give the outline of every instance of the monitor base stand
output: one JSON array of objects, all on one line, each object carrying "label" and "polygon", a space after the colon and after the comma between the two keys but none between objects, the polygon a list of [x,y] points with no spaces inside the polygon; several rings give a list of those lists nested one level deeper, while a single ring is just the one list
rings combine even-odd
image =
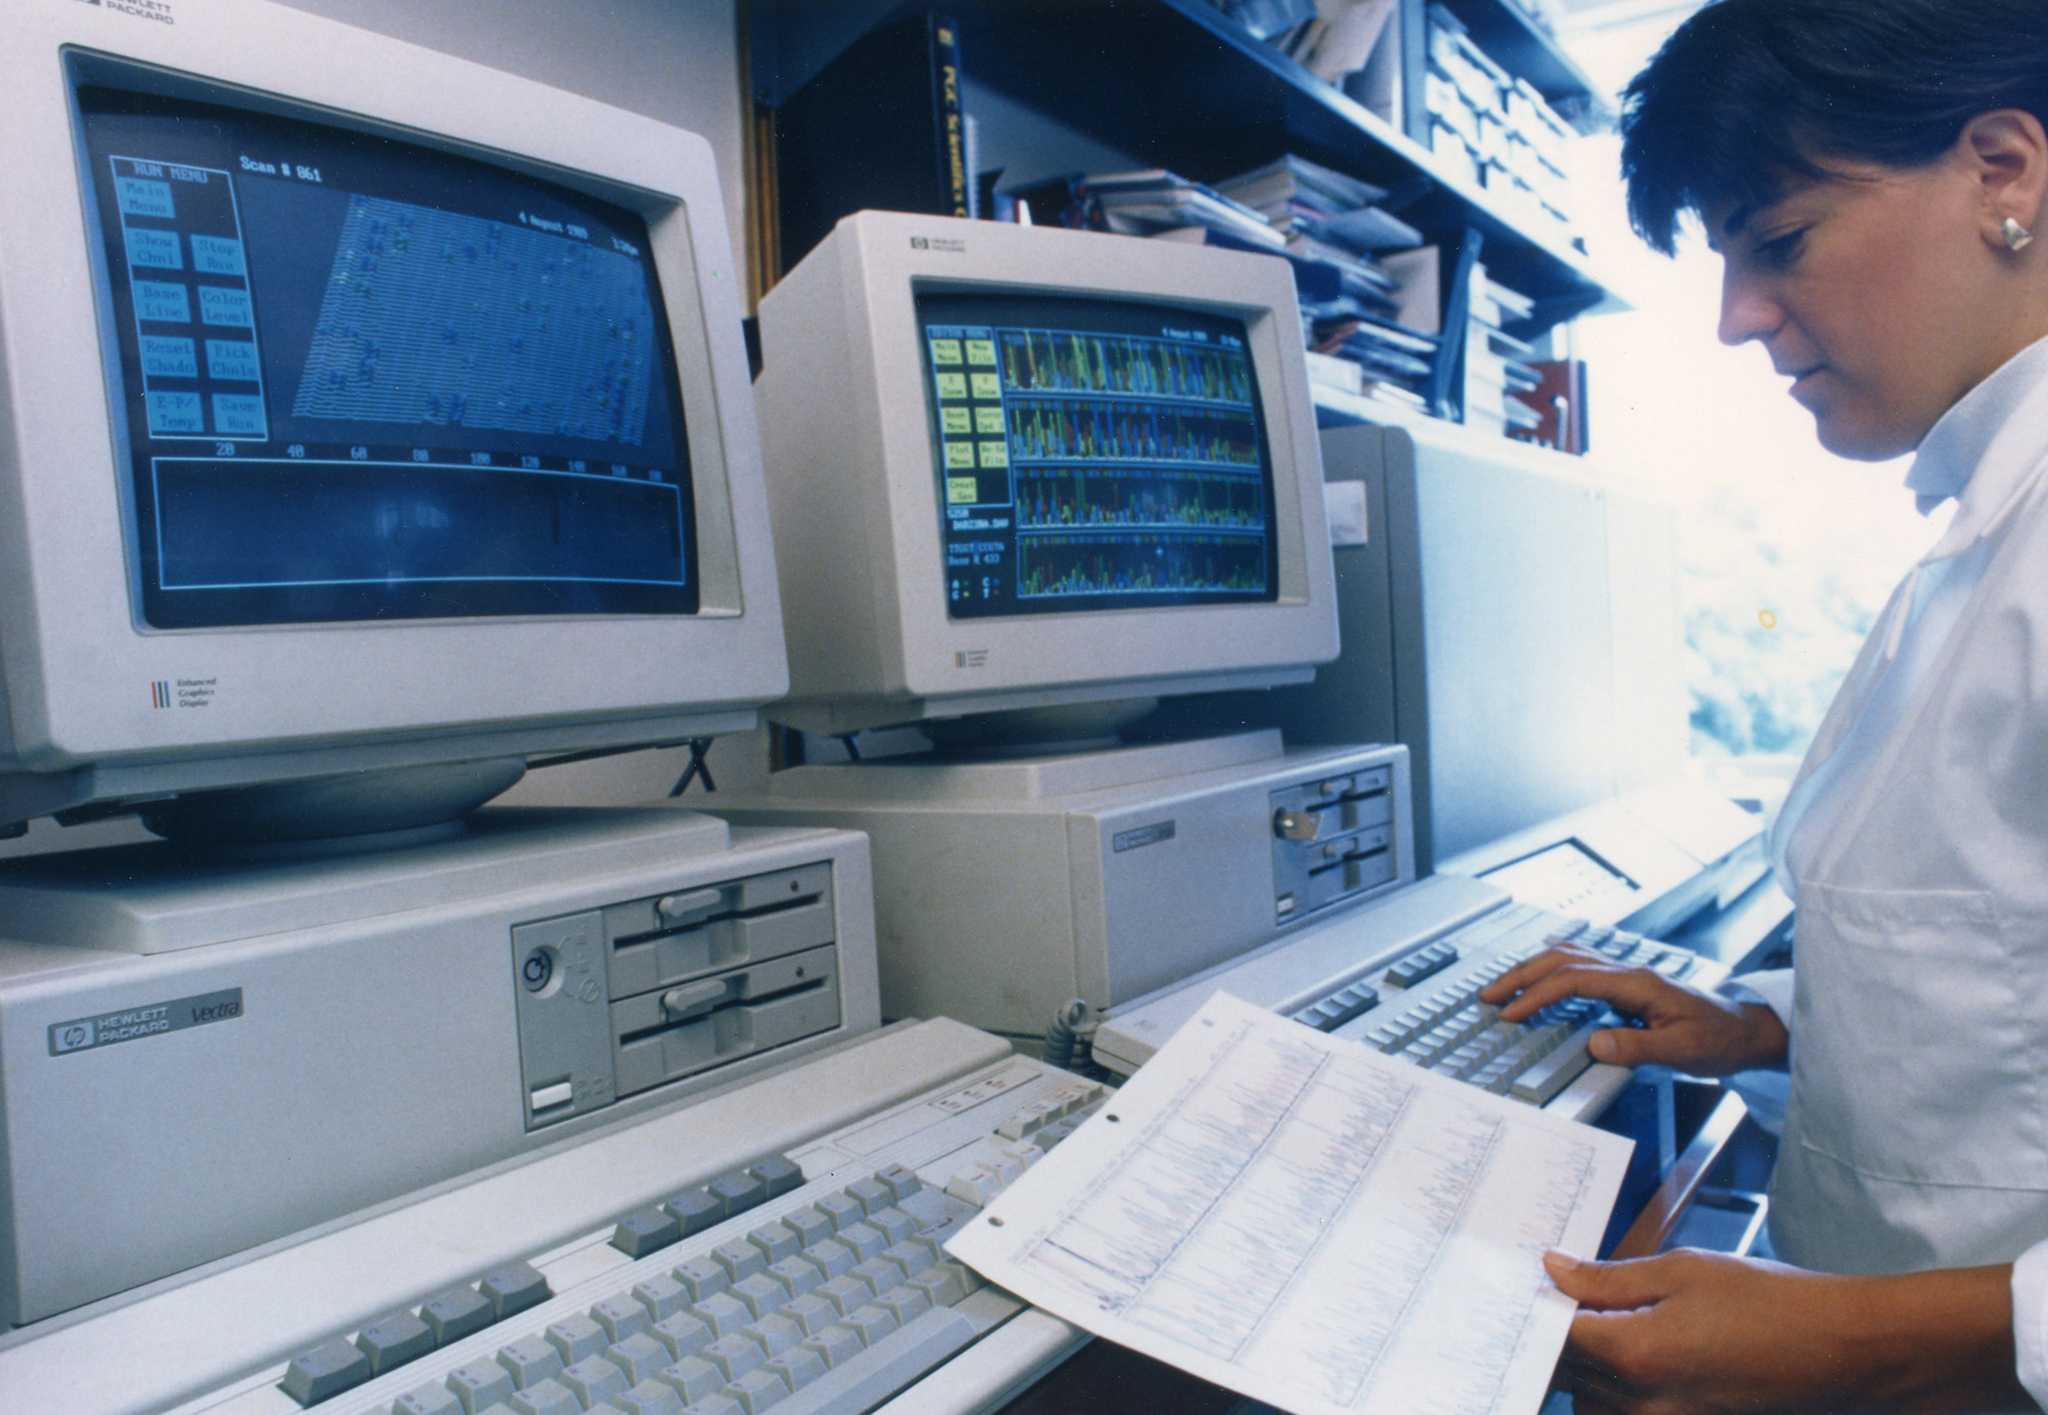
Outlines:
[{"label": "monitor base stand", "polygon": [[519,757],[351,772],[300,780],[192,792],[140,805],[141,822],[154,833],[187,846],[247,858],[347,853],[445,838],[463,833],[465,816],[519,781],[527,768]]}]

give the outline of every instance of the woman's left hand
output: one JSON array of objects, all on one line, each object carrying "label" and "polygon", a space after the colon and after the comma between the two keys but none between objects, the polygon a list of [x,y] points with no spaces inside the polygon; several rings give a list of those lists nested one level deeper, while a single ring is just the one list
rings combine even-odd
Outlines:
[{"label": "woman's left hand", "polygon": [[1553,1253],[1544,1261],[1557,1288],[1580,1302],[1562,1369],[1573,1381],[1579,1415],[1611,1411],[1639,1415],[1776,1410],[1852,1410],[1975,1411],[2028,1408],[2031,1403],[2014,1375],[2009,1267],[1940,1271],[1880,1278],[1823,1275],[1771,1262],[1679,1249],[1650,1259],[1610,1263],[1581,1262]]}]

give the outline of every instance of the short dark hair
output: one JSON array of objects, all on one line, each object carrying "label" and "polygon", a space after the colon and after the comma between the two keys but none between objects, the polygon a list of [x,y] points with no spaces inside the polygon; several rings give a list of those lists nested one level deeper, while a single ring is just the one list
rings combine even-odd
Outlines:
[{"label": "short dark hair", "polygon": [[1997,108],[2023,109],[2048,122],[2048,0],[1713,0],[1679,28],[1623,95],[1622,161],[1632,225],[1648,244],[1669,255],[1680,217],[1718,203],[1769,204],[1788,179],[1828,177],[1831,158],[1903,168],[1928,165],[1950,150],[1972,118]]}]

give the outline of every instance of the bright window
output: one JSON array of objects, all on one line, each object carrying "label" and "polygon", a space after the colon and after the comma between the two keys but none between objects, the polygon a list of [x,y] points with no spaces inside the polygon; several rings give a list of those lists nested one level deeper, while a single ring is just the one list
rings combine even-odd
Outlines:
[{"label": "bright window", "polygon": [[[1651,252],[1627,229],[1616,136],[1604,134],[1578,143],[1577,196],[1594,263],[1605,281],[1636,307],[1629,313],[1583,319],[1575,329],[1576,353],[1588,362],[1591,451],[1609,471],[1659,489],[1679,510],[1693,751],[1698,756],[1794,756],[1803,752],[1858,647],[1899,578],[1932,543],[1939,526],[1918,515],[1903,482],[1908,462],[1860,463],[1837,458],[1818,447],[1811,417],[1791,400],[1759,344],[1730,350],[1716,340],[1721,265],[1694,230],[1674,261]],[[1690,10],[1685,6],[1638,19],[1601,20],[1601,8],[1582,10],[1564,42],[1602,91],[1616,95]],[[1606,5],[1609,17],[1646,6]]]}]

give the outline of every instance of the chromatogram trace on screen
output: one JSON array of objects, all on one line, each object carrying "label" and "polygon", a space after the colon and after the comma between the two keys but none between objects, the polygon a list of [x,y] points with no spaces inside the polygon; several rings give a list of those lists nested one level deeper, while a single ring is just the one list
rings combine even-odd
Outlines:
[{"label": "chromatogram trace on screen", "polygon": [[655,319],[643,267],[624,254],[520,226],[356,194],[348,209],[294,408],[295,416],[507,430],[639,445],[645,436],[648,402],[658,360]]},{"label": "chromatogram trace on screen", "polygon": [[1015,507],[1020,530],[1115,527],[1124,528],[1210,528],[1257,532],[1265,528],[1264,488],[1260,478],[1232,473],[1115,467],[1038,468],[1017,477]]},{"label": "chromatogram trace on screen", "polygon": [[1017,578],[1021,600],[1100,595],[1186,595],[1260,593],[1265,587],[1263,544],[1258,538],[1195,533],[1116,533],[1071,536],[1056,534],[1019,536]]},{"label": "chromatogram trace on screen", "polygon": [[1234,412],[1140,402],[1017,398],[1009,401],[1012,459],[1020,461],[1051,458],[1196,463],[1250,468],[1259,466],[1260,454],[1256,423],[1248,410]]},{"label": "chromatogram trace on screen", "polygon": [[1202,400],[1249,407],[1252,394],[1251,368],[1243,351],[1145,337],[1026,329],[1000,331],[999,342],[1004,388],[1014,392],[1063,392],[1148,395]]}]

